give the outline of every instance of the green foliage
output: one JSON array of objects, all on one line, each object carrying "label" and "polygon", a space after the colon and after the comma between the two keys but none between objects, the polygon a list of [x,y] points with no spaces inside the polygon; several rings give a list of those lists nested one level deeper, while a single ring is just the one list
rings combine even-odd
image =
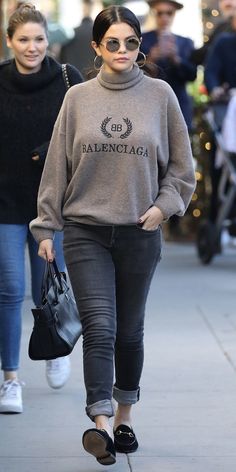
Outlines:
[{"label": "green foliage", "polygon": [[103,0],[102,2],[103,8],[105,8],[112,5],[122,5],[124,4],[124,0],[114,0],[116,1],[108,0]]},{"label": "green foliage", "polygon": [[193,82],[189,83],[187,88],[189,95],[193,97],[194,106],[205,104],[209,101],[209,98],[208,93],[203,81],[204,77],[203,76],[203,68],[199,66],[196,80]]}]

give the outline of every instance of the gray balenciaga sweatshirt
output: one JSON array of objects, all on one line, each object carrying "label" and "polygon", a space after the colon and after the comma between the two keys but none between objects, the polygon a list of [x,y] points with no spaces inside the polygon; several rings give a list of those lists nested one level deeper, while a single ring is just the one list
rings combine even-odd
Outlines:
[{"label": "gray balenciaga sweatshirt", "polygon": [[101,225],[105,224],[124,225],[137,223],[140,216],[152,205],[159,207],[167,220],[172,214],[183,215],[190,201],[195,184],[193,162],[187,129],[176,98],[168,84],[160,80],[147,77],[136,65],[131,72],[120,74],[111,74],[100,71],[97,77],[89,81],[72,87],[67,93],[55,125],[42,177],[38,199],[38,218],[32,221],[30,227],[37,242],[52,237],[55,230],[62,230],[67,221]]}]

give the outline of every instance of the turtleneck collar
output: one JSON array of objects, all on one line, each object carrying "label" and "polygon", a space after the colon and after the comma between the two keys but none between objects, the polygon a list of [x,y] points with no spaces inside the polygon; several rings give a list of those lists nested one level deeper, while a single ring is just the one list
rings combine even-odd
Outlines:
[{"label": "turtleneck collar", "polygon": [[18,71],[16,64],[14,59],[6,62],[7,67],[4,69],[2,69],[2,73],[0,77],[0,82],[3,81],[2,85],[6,88],[11,91],[16,91],[30,93],[45,87],[59,74],[61,73],[61,67],[52,57],[46,56],[43,61],[41,69],[38,72],[29,74],[23,74]]},{"label": "turtleneck collar", "polygon": [[118,90],[126,89],[131,87],[135,85],[142,80],[143,76],[144,76],[143,71],[139,68],[137,64],[135,64],[131,71],[122,73],[109,73],[105,71],[103,67],[102,67],[97,76],[97,79],[102,86],[109,89]]}]

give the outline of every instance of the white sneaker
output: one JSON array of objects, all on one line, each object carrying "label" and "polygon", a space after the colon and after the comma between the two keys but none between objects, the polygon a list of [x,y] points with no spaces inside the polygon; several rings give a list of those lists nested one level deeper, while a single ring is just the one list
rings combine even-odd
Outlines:
[{"label": "white sneaker", "polygon": [[22,392],[21,383],[17,380],[7,380],[9,381],[4,381],[0,389],[0,413],[22,413],[23,409],[22,400]]},{"label": "white sneaker", "polygon": [[46,361],[46,375],[47,381],[50,387],[55,389],[59,389],[60,388],[65,384],[69,377],[71,368],[70,367],[70,360],[69,356],[65,356],[67,357],[62,357],[55,359]]}]

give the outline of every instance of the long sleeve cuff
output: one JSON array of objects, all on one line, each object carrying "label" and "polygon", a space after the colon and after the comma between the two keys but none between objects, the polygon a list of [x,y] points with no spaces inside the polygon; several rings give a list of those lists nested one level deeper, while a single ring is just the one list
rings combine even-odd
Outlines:
[{"label": "long sleeve cuff", "polygon": [[33,236],[37,243],[39,243],[42,241],[46,239],[54,239],[54,231],[49,229],[43,228],[41,228],[37,225],[36,220],[32,220],[29,226],[30,228],[30,230],[33,235]]}]

